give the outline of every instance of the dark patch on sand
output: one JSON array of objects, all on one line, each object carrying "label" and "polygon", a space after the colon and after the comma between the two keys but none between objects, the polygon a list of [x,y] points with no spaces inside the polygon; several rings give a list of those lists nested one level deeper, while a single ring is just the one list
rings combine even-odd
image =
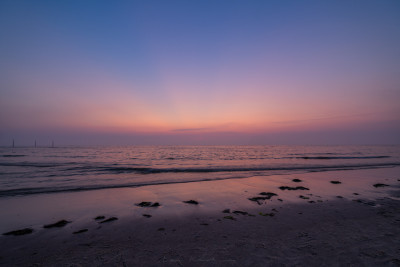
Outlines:
[{"label": "dark patch on sand", "polygon": [[341,182],[339,181],[330,181],[330,183],[335,184],[341,184]]},{"label": "dark patch on sand", "polygon": [[196,205],[197,205],[200,203],[194,200],[189,200],[187,201],[183,201],[183,203],[191,204]]},{"label": "dark patch on sand", "polygon": [[230,213],[230,209],[226,209],[221,212],[223,213]]},{"label": "dark patch on sand", "polygon": [[375,188],[384,187],[389,186],[389,185],[381,183],[377,183],[373,185]]},{"label": "dark patch on sand", "polygon": [[32,228],[23,228],[25,229],[21,229],[12,231],[5,233],[2,234],[5,235],[11,235],[18,236],[23,235],[30,234],[34,231],[33,230]]},{"label": "dark patch on sand", "polygon": [[252,198],[247,198],[251,201],[257,202],[258,205],[260,205],[263,203],[259,201],[263,201],[267,199],[266,197],[254,197]]},{"label": "dark patch on sand", "polygon": [[302,180],[296,178],[291,181],[295,182],[302,182]]},{"label": "dark patch on sand", "polygon": [[265,213],[259,212],[259,215],[262,216],[268,216],[272,217],[276,214],[272,213]]},{"label": "dark patch on sand", "polygon": [[237,219],[232,216],[224,216],[224,219],[235,220]]},{"label": "dark patch on sand", "polygon": [[143,217],[150,218],[153,216],[149,214],[142,214]]},{"label": "dark patch on sand", "polygon": [[158,228],[158,231],[165,231],[165,228],[161,227],[162,228]]},{"label": "dark patch on sand", "polygon": [[83,233],[88,231],[88,229],[83,229],[73,232],[73,234],[78,234]]},{"label": "dark patch on sand", "polygon": [[149,202],[140,202],[142,203],[137,203],[134,205],[141,207],[157,207],[161,206],[160,203],[156,202],[155,203]]},{"label": "dark patch on sand", "polygon": [[238,210],[231,212],[235,214],[248,215],[248,212],[243,211],[239,211]]},{"label": "dark patch on sand", "polygon": [[259,197],[247,198],[251,201],[258,202],[256,203],[260,205],[263,203],[259,201],[263,201],[271,199],[273,196],[277,196],[277,194],[269,192],[262,192],[258,194],[263,196],[261,197],[257,196]]},{"label": "dark patch on sand", "polygon": [[273,197],[273,196],[277,196],[277,194],[270,192],[262,192],[258,194],[261,195],[268,197],[266,198],[269,199]]},{"label": "dark patch on sand", "polygon": [[93,219],[95,220],[101,220],[105,219],[105,216],[98,216]]},{"label": "dark patch on sand", "polygon": [[299,195],[299,198],[304,199],[308,199],[310,198],[302,195]]},{"label": "dark patch on sand", "polygon": [[111,222],[119,219],[116,217],[111,217],[107,219],[100,222],[98,223],[104,223]]},{"label": "dark patch on sand", "polygon": [[371,201],[368,201],[360,199],[357,199],[353,200],[353,201],[364,204],[365,205],[372,206],[376,206],[376,203]]},{"label": "dark patch on sand", "polygon": [[310,189],[302,186],[293,187],[285,186],[284,186],[280,186],[279,189],[282,190],[308,190]]},{"label": "dark patch on sand", "polygon": [[67,224],[72,222],[64,220],[63,220],[61,220],[57,222],[56,223],[44,225],[43,228],[53,228],[57,227],[58,228],[63,227]]}]

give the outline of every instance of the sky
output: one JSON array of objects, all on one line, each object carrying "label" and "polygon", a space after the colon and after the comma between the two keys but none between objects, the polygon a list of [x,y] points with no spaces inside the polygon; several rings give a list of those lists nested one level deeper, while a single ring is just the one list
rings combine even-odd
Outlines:
[{"label": "sky", "polygon": [[49,145],[53,139],[56,144],[69,145],[220,145],[297,144],[303,145],[338,144],[400,144],[400,1],[339,0],[331,1],[255,1],[217,0],[169,1],[45,1],[1,0],[0,6],[0,145],[9,146],[14,138],[16,145],[32,145],[36,139],[39,145]]}]

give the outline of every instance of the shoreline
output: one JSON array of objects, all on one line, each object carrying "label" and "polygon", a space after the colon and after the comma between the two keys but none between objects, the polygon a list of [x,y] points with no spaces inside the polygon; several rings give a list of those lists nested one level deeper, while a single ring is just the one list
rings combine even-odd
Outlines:
[{"label": "shoreline", "polygon": [[[252,176],[231,176],[215,178],[202,178],[183,180],[159,181],[134,183],[118,184],[88,185],[78,185],[74,187],[41,188],[29,188],[2,190],[0,193],[0,198],[14,197],[44,194],[53,194],[68,193],[113,189],[136,188],[150,186],[157,186],[194,183],[199,182],[219,181],[239,179],[247,179],[255,176],[264,177],[288,175],[292,176],[306,174],[316,172],[320,173],[338,171],[347,171],[368,170],[386,168],[400,168],[400,163],[367,164],[363,166],[357,165],[329,166],[308,167],[280,168],[275,169],[271,168],[257,168],[219,169],[214,169],[214,171],[200,171],[195,168],[193,173],[199,173],[204,175],[223,172],[230,173],[228,172],[237,173],[253,171],[257,172],[267,170],[273,173],[267,174],[255,174]],[[145,174],[149,176],[161,173],[165,174],[170,173],[178,174],[186,173],[184,174],[192,173],[186,169],[182,169],[182,171],[175,171],[172,168],[170,171],[160,172],[157,171],[153,173],[149,172]],[[288,173],[284,171],[291,171]]]},{"label": "shoreline", "polygon": [[[331,265],[377,265],[397,266],[400,262],[400,217],[399,168],[390,169],[346,171],[273,176],[266,179],[260,177],[232,180],[200,182],[182,185],[150,186],[146,188],[115,189],[89,193],[69,193],[57,197],[53,195],[19,198],[20,204],[31,202],[32,206],[26,206],[18,212],[31,210],[30,214],[14,218],[20,225],[12,221],[6,228],[3,223],[3,232],[32,227],[35,232],[21,236],[0,236],[0,265],[43,266],[59,265],[64,266],[99,266],[104,265],[119,266],[178,265],[217,266],[314,265],[318,264]],[[56,222],[62,219],[72,222],[60,228],[44,229],[43,225]],[[40,199],[50,207],[39,207],[45,210],[36,219],[32,217]],[[141,207],[134,205],[143,201],[160,202],[160,207]],[[248,198],[265,197],[262,192],[278,194],[258,203]],[[114,217],[119,219],[103,223],[93,220],[98,215],[105,215],[105,220]],[[294,188],[302,186],[310,190],[280,190],[280,185]],[[375,183],[385,183],[388,187],[374,188]],[[200,204],[182,203],[193,199]],[[9,220],[14,215],[8,211]],[[231,213],[223,213],[228,208]],[[85,229],[82,233],[72,234]],[[297,178],[302,182],[293,182]],[[6,203],[0,203],[4,209]],[[336,184],[331,181],[341,182]]]}]

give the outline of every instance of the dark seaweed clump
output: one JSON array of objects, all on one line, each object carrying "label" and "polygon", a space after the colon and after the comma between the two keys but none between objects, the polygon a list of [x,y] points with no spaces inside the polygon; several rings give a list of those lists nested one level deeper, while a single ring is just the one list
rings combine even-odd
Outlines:
[{"label": "dark seaweed clump", "polygon": [[88,231],[88,229],[83,229],[73,232],[73,234],[78,234],[83,233]]},{"label": "dark seaweed clump", "polygon": [[277,194],[269,192],[262,192],[258,194],[261,195],[268,197],[265,199],[269,199],[274,196],[277,196]]},{"label": "dark seaweed clump", "polygon": [[196,205],[200,204],[199,203],[198,201],[193,200],[189,200],[187,201],[183,201],[183,203],[191,204]]},{"label": "dark seaweed clump", "polygon": [[263,204],[259,201],[263,201],[271,199],[273,196],[277,196],[277,194],[269,192],[262,192],[258,195],[262,195],[260,198],[260,196],[249,198],[247,198],[251,201],[258,202],[256,203],[260,205]]},{"label": "dark seaweed clump", "polygon": [[248,215],[248,212],[242,211],[240,211],[236,210],[238,211],[233,211],[234,214]]},{"label": "dark seaweed clump", "polygon": [[44,225],[43,228],[52,228],[59,227],[57,228],[63,227],[67,224],[72,222],[64,220],[63,220],[61,220],[57,222],[56,223]]},{"label": "dark seaweed clump", "polygon": [[377,183],[377,184],[372,185],[376,188],[389,186],[389,185],[381,183]]},{"label": "dark seaweed clump", "polygon": [[262,216],[268,216],[272,217],[276,214],[272,213],[265,213],[259,212],[259,215]]},{"label": "dark seaweed clump", "polygon": [[291,181],[295,182],[302,182],[302,180],[296,178]]},{"label": "dark seaweed clump", "polygon": [[2,234],[5,235],[12,235],[17,236],[29,234],[33,232],[33,229],[29,228],[25,228],[25,229],[16,230],[5,233]]},{"label": "dark seaweed clump", "polygon": [[150,202],[143,202],[135,204],[136,206],[145,207],[157,207],[162,206],[157,202],[154,203]]},{"label": "dark seaweed clump", "polygon": [[333,184],[341,184],[341,182],[339,181],[329,181]]},{"label": "dark seaweed clump", "polygon": [[300,186],[294,187],[284,186],[280,186],[279,189],[284,190],[308,190],[310,189],[302,186]]},{"label": "dark seaweed clump", "polygon": [[260,201],[268,200],[272,198],[273,196],[277,196],[277,194],[269,192],[262,192],[258,194],[263,196],[260,197],[260,196],[249,198],[247,198],[251,201],[257,202],[260,206],[261,205]]}]

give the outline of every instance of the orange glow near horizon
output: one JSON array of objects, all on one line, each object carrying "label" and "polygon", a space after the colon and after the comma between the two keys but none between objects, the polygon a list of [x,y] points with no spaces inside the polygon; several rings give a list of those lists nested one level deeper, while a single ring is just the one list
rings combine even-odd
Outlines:
[{"label": "orange glow near horizon", "polygon": [[[359,113],[357,106],[348,104],[346,99],[332,97],[330,103],[318,101],[321,96],[316,95],[303,99],[299,99],[299,93],[274,85],[278,89],[262,91],[262,84],[234,85],[218,88],[202,93],[204,89],[195,87],[196,94],[187,89],[192,84],[180,84],[176,82],[166,85],[162,98],[149,99],[144,95],[135,93],[131,90],[131,86],[126,83],[116,82],[108,77],[95,82],[81,81],[73,85],[74,89],[72,95],[70,90],[55,91],[48,90],[42,93],[50,96],[45,105],[37,106],[32,101],[36,96],[32,93],[26,98],[29,102],[19,102],[35,116],[29,117],[22,117],[10,123],[15,129],[52,127],[122,133],[198,133],[227,132],[250,133],[289,131],[298,131],[310,129],[342,127],[376,121],[383,116],[390,120],[390,110],[377,113]],[[8,108],[17,114],[22,107],[11,105]],[[57,83],[47,84],[48,88],[58,87]],[[31,82],[35,86],[43,88],[42,84]],[[31,119],[35,117],[40,117],[40,121]],[[247,90],[241,90],[241,86],[246,86]]]}]

